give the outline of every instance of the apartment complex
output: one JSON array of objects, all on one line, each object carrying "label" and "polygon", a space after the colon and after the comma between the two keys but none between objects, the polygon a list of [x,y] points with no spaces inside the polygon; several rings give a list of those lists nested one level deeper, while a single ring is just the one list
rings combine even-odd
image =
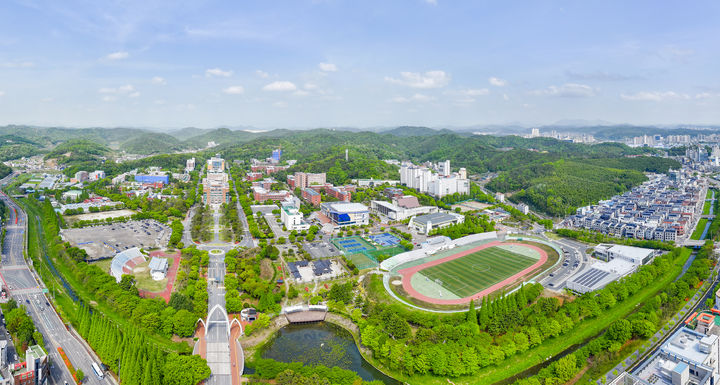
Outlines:
[{"label": "apartment complex", "polygon": [[415,165],[410,162],[403,162],[400,167],[400,182],[408,187],[416,189],[421,192],[429,194],[439,198],[457,193],[462,194],[468,194],[470,191],[470,183],[467,177],[467,173],[465,169],[461,167],[457,173],[451,172],[450,165],[450,161],[448,160],[436,164],[428,163],[421,165]]},{"label": "apartment complex", "polygon": [[594,205],[578,208],[576,214],[567,218],[564,223],[567,226],[592,230],[618,237],[671,241],[684,236],[691,232],[701,215],[707,191],[707,181],[683,170],[674,172],[669,175],[653,175],[650,180],[625,193]]}]

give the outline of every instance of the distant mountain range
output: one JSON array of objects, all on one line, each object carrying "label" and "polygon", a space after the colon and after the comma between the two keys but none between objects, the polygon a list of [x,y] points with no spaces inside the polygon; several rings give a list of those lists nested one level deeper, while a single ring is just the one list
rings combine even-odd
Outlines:
[{"label": "distant mountain range", "polygon": [[[75,128],[10,125],[0,128],[0,160],[4,160],[41,153],[49,152],[58,145],[69,140],[88,140],[107,147],[111,150],[145,155],[204,149],[212,142],[219,146],[246,143],[261,138],[278,138],[305,133],[317,132],[358,134],[370,133],[400,137],[426,137],[452,134],[462,136],[483,135],[503,136],[510,135],[525,135],[530,133],[530,127],[518,125],[499,125],[435,128],[419,126],[378,127],[368,128],[337,127],[302,130],[283,129],[261,130],[251,127],[214,128],[214,129],[188,127],[172,130],[158,130],[146,128]],[[600,140],[620,140],[624,138],[645,135],[695,135],[699,133],[720,133],[720,126],[661,126],[606,125],[601,121],[593,122],[577,120],[563,120],[556,124],[537,127],[543,133],[554,130],[561,133],[591,134]],[[594,125],[586,125],[586,123],[599,123]]]}]

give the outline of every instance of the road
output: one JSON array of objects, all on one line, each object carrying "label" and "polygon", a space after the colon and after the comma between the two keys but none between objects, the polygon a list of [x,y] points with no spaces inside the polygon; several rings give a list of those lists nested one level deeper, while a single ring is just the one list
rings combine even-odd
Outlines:
[{"label": "road", "polygon": [[562,290],[565,286],[567,280],[578,272],[582,271],[586,266],[591,263],[590,259],[585,250],[588,246],[580,242],[569,239],[564,238],[552,241],[561,246],[565,252],[561,257],[561,265],[551,273],[552,274],[539,282],[544,286],[557,291]]},{"label": "road", "polygon": [[[24,305],[32,318],[38,331],[44,336],[45,348],[50,357],[51,367],[48,384],[62,384],[66,381],[70,384],[74,383],[71,374],[59,355],[57,348],[62,347],[73,366],[82,370],[86,375],[85,384],[101,384],[110,383],[108,379],[100,380],[93,373],[91,364],[94,360],[83,344],[70,333],[42,291],[44,286],[30,269],[24,258],[25,236],[27,229],[27,215],[19,206],[4,194],[0,194],[0,199],[11,208],[2,253],[2,266],[0,270],[0,275],[10,291],[10,296],[17,301],[19,305]],[[14,174],[0,181],[8,184]],[[12,208],[17,211],[17,226],[15,222],[15,213]]]}]

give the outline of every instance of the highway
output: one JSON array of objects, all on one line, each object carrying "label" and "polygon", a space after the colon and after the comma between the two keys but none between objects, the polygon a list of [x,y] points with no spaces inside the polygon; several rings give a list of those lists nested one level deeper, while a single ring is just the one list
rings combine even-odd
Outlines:
[{"label": "highway", "polygon": [[[101,384],[112,383],[107,379],[101,380],[94,375],[91,366],[94,360],[82,343],[69,332],[43,292],[44,286],[30,269],[24,258],[25,240],[27,228],[27,215],[18,205],[4,194],[0,194],[0,199],[11,208],[6,228],[6,233],[2,249],[2,265],[0,269],[0,276],[9,290],[10,296],[17,301],[18,305],[24,305],[32,318],[38,331],[44,336],[45,348],[51,359],[49,384],[73,384],[74,380],[59,354],[57,348],[61,346],[73,366],[82,370],[85,374],[85,384]],[[4,184],[9,182],[16,174],[12,174],[0,181]],[[17,224],[15,224],[15,212],[13,208],[17,211]]]}]

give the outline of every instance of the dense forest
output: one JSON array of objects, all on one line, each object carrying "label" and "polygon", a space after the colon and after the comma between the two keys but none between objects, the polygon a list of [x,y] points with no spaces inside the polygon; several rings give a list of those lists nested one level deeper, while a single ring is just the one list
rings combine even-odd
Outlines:
[{"label": "dense forest", "polygon": [[667,172],[669,168],[678,166],[677,161],[655,157],[638,157],[634,158],[607,158],[572,160],[561,160],[543,163],[532,163],[500,173],[498,177],[486,185],[491,191],[516,192],[509,198],[517,202],[522,201],[527,202],[537,209],[555,216],[562,216],[574,212],[577,207],[583,206],[614,195],[622,193],[646,180],[643,172]]}]

